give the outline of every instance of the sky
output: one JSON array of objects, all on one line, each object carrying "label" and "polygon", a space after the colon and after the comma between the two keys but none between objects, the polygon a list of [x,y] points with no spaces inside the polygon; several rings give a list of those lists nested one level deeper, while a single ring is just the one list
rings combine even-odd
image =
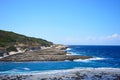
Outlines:
[{"label": "sky", "polygon": [[46,39],[46,40],[51,41],[55,43],[70,45],[120,45],[120,0],[0,0],[0,29],[3,30],[11,31],[28,36]]}]

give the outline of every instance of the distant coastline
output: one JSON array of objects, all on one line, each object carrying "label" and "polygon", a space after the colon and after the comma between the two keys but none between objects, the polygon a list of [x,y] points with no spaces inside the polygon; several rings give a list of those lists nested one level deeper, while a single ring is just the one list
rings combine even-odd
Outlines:
[{"label": "distant coastline", "polygon": [[80,44],[76,45],[66,45],[69,46],[120,46],[120,45],[83,45]]}]

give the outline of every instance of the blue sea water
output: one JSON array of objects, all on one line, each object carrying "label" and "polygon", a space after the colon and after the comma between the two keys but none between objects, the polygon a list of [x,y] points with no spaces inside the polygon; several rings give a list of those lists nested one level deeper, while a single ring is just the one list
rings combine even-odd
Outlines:
[{"label": "blue sea water", "polygon": [[38,61],[34,62],[0,62],[0,74],[7,74],[16,73],[14,74],[19,73],[24,73],[39,72],[53,70],[62,70],[66,69],[81,68],[120,68],[120,46],[86,46],[74,45],[70,45],[68,49],[66,51],[70,52],[72,56],[73,55],[77,55],[88,56],[92,56],[93,58],[85,60],[80,60],[80,59],[72,61],[48,61],[48,62],[46,61],[42,62]]}]

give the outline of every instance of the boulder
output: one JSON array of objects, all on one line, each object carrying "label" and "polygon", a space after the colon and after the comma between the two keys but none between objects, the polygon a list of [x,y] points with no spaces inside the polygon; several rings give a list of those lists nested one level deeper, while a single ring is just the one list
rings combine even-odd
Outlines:
[{"label": "boulder", "polygon": [[68,47],[64,45],[60,44],[55,44],[57,45],[53,45],[52,47],[59,50],[66,50]]}]

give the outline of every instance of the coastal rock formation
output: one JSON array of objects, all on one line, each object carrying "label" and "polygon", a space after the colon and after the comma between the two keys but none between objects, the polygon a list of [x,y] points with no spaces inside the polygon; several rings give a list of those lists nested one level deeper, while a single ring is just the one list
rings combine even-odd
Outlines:
[{"label": "coastal rock formation", "polygon": [[83,69],[76,69],[66,70],[50,71],[38,73],[24,74],[10,74],[12,75],[5,74],[1,74],[0,77],[1,80],[120,80],[120,69],[114,68],[103,68],[105,69],[101,68],[87,68]]},{"label": "coastal rock formation", "polygon": [[34,55],[30,55],[26,54],[28,55],[25,54],[25,55],[21,53],[20,54],[14,55],[8,56],[10,57],[5,57],[1,59],[0,60],[1,61],[11,61],[15,62],[19,61],[17,62],[22,61],[61,61],[68,60],[73,61],[75,59],[87,59],[92,57],[84,56],[78,56],[68,55],[70,56],[66,55],[36,55],[32,56]]},{"label": "coastal rock formation", "polygon": [[0,30],[0,38],[1,36],[0,41],[0,61],[58,61],[71,60],[71,61],[75,59],[87,59],[92,57],[87,56],[67,55],[68,53],[65,51],[63,50],[67,49],[67,46],[60,44],[53,44],[53,43],[43,39],[31,37],[29,37],[19,34],[13,32]]},{"label": "coastal rock formation", "polygon": [[67,52],[62,50],[51,48],[47,48],[49,49],[38,50],[30,52],[31,51],[27,52],[25,53],[33,53],[41,55],[66,55],[67,53]]},{"label": "coastal rock formation", "polygon": [[2,58],[4,56],[9,55],[9,54],[4,48],[0,47],[0,58]]},{"label": "coastal rock formation", "polygon": [[30,37],[23,35],[19,34],[9,31],[0,30],[0,57],[4,57],[5,53],[7,52],[8,53],[12,51],[16,51],[17,53],[16,49],[19,48],[24,50],[24,49],[28,50],[41,48],[40,47],[42,46],[47,47],[51,47],[49,46],[53,45],[53,43],[49,41],[39,38]]},{"label": "coastal rock formation", "polygon": [[71,60],[71,61],[75,59],[87,59],[92,57],[86,56],[77,56],[71,55],[67,55],[66,56],[67,52],[61,50],[55,49],[51,48],[53,49],[47,49],[36,51],[31,52],[33,51],[30,52],[30,51],[24,53],[20,53],[8,56],[1,59],[0,60],[1,61],[16,61],[14,62],[19,61],[58,61]]},{"label": "coastal rock formation", "polygon": [[64,45],[60,44],[56,44],[51,47],[59,50],[66,50],[68,47]]}]

